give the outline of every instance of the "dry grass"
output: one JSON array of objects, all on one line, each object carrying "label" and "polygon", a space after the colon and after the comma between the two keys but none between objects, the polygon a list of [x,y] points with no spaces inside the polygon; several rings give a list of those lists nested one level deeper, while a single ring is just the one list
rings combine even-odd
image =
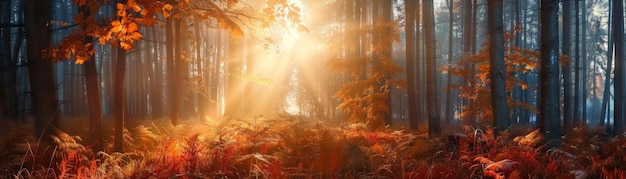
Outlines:
[{"label": "dry grass", "polygon": [[[412,133],[399,129],[388,129],[377,131],[367,131],[363,124],[339,125],[287,116],[257,117],[243,119],[199,119],[183,121],[183,125],[174,127],[166,120],[136,120],[129,124],[125,145],[126,153],[111,153],[110,137],[107,150],[96,152],[90,150],[78,134],[85,134],[84,120],[78,119],[65,120],[57,135],[51,137],[55,144],[40,144],[36,138],[29,136],[31,124],[27,122],[4,125],[0,140],[1,178],[219,178],[525,178],[585,177],[590,178],[623,178],[626,174],[626,147],[626,137],[606,138],[599,129],[579,129],[565,136],[563,148],[544,150],[537,142],[541,136],[529,127],[514,128],[499,136],[495,136],[489,128],[476,129],[468,126],[452,126],[443,136],[428,136],[422,133]],[[105,128],[112,129],[108,119]],[[112,130],[106,130],[109,137]]]}]

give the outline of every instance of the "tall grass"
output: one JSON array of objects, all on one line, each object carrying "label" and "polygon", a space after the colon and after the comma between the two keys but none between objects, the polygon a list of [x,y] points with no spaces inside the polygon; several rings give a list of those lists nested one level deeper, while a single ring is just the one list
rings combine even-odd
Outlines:
[{"label": "tall grass", "polygon": [[112,139],[107,140],[106,151],[93,151],[84,145],[81,136],[62,132],[50,137],[52,144],[37,143],[38,139],[18,130],[9,132],[0,139],[1,178],[556,178],[560,177],[623,178],[626,174],[626,137],[606,138],[600,130],[579,128],[563,138],[564,146],[559,149],[545,149],[539,145],[540,134],[528,128],[521,130],[512,129],[496,137],[490,128],[477,129],[466,126],[447,135],[435,136],[413,133],[400,129],[385,129],[377,131],[368,131],[363,124],[334,124],[288,116],[258,116],[249,118],[207,119],[201,124],[173,126],[155,121],[148,125],[137,125],[125,131],[125,153],[110,152]]}]

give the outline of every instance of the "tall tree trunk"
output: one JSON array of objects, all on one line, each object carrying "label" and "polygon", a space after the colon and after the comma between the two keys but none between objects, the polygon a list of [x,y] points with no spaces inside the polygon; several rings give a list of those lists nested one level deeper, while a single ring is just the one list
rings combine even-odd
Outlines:
[{"label": "tall tree trunk", "polygon": [[574,28],[575,26],[574,59],[575,66],[574,69],[574,94],[575,98],[574,103],[574,112],[573,127],[577,127],[582,123],[580,123],[582,116],[581,117],[582,110],[581,101],[581,93],[580,88],[581,90],[580,67],[581,62],[580,55],[580,27],[581,29],[580,20],[580,13],[579,15],[580,9],[580,0],[574,0],[575,18],[575,23]]},{"label": "tall tree trunk", "polygon": [[[89,142],[93,147],[94,151],[103,151],[104,141],[102,130],[102,111],[100,95],[98,77],[96,66],[96,62],[95,55],[92,55],[89,60],[86,61],[83,67],[85,74],[85,78],[89,115]],[[83,18],[90,16],[92,11],[89,7],[79,7]],[[93,39],[90,37],[85,37],[83,40],[84,43],[92,43]]]},{"label": "tall tree trunk", "polygon": [[[454,11],[454,0],[449,0],[448,2],[449,8],[448,41],[448,64],[452,64],[453,62],[453,33]],[[446,90],[446,103],[445,119],[449,124],[452,120],[453,116],[453,112],[452,95],[451,91],[452,89],[452,80],[453,76],[449,74],[448,73],[447,82],[447,86],[448,90]]]},{"label": "tall tree trunk", "polygon": [[409,125],[412,130],[417,130],[418,124],[416,92],[415,85],[416,87],[415,70],[415,60],[416,62],[415,53],[415,7],[416,1],[405,1],[405,10],[406,24],[405,28],[406,54],[406,71],[407,87],[408,109],[408,113]]},{"label": "tall tree trunk", "polygon": [[[415,49],[414,53],[415,59],[415,81],[416,87],[415,85],[416,97],[416,105],[417,111],[416,116],[418,116],[417,122],[419,123],[421,118],[423,120],[426,113],[425,101],[424,98],[425,98],[424,77],[423,59],[423,55],[421,52],[423,49],[421,35],[421,20],[422,16],[421,9],[421,1],[417,1],[415,4],[415,36],[414,34],[415,40]],[[426,122],[422,120],[421,122]]]},{"label": "tall tree trunk", "polygon": [[[177,106],[173,108],[177,111],[179,119],[175,119],[178,121],[182,118],[186,118],[192,112],[188,111],[193,107],[190,105],[190,101],[186,100],[185,93],[186,87],[185,83],[187,82],[188,78],[188,67],[189,63],[186,58],[183,52],[183,41],[187,38],[183,35],[182,26],[186,24],[181,19],[175,20],[175,46],[174,44],[175,50],[174,55],[176,72],[178,77],[174,78],[176,82],[177,91],[175,98],[178,99]],[[178,123],[176,121],[176,126]]]},{"label": "tall tree trunk", "polygon": [[[6,83],[8,88],[7,95],[7,99],[9,112],[9,116],[16,118],[22,114],[21,110],[24,110],[20,106],[18,97],[19,95],[17,86],[18,86],[17,79],[18,81],[18,63],[22,60],[19,58],[24,57],[20,53],[22,46],[24,36],[24,32],[23,28],[18,26],[16,29],[15,42],[13,45],[13,52],[6,52],[12,54],[10,59],[6,59],[7,64],[6,79],[7,79]],[[18,15],[14,24],[23,23],[23,18]],[[10,34],[11,31],[7,29],[9,33],[5,35],[10,44],[11,39]],[[22,1],[17,1],[15,6],[21,6]],[[20,14],[18,9],[16,9],[16,14]],[[26,96],[25,94],[21,96]]]},{"label": "tall tree trunk", "polygon": [[210,80],[209,86],[210,92],[209,97],[210,103],[207,104],[209,108],[208,113],[211,117],[216,117],[222,115],[219,104],[220,102],[219,92],[221,88],[220,87],[220,77],[221,75],[220,70],[222,69],[220,66],[220,60],[222,56],[222,34],[220,29],[212,29],[215,33],[215,49],[210,49],[215,52],[211,58],[211,65],[208,65],[207,69],[209,74]]},{"label": "tall tree trunk", "polygon": [[116,60],[115,75],[113,91],[114,98],[113,101],[113,111],[115,119],[114,124],[115,128],[115,132],[114,137],[115,138],[114,145],[114,152],[123,152],[123,135],[125,128],[126,106],[126,102],[124,86],[125,82],[124,82],[126,70],[126,51],[120,47],[117,47],[116,54]]},{"label": "tall tree trunk", "polygon": [[10,37],[11,29],[11,17],[12,13],[11,8],[11,0],[6,0],[2,2],[0,8],[2,8],[1,18],[0,21],[3,26],[0,32],[1,36],[0,37],[1,41],[0,48],[0,58],[3,60],[0,60],[0,117],[4,118],[9,116],[10,112],[9,105],[9,97],[6,92],[7,92],[7,85],[9,89],[16,87],[8,86],[6,74],[11,66],[9,66],[10,62],[13,58],[11,52],[11,35]]},{"label": "tall tree trunk", "polygon": [[587,47],[586,49],[587,41],[587,14],[586,1],[582,0],[582,4],[581,9],[582,7],[581,22],[582,32],[581,36],[582,40],[580,45],[581,47],[581,54],[582,58],[580,59],[581,65],[581,81],[580,79],[581,87],[580,101],[581,109],[581,119],[580,124],[585,126],[587,118],[587,87],[586,89],[587,83],[587,71],[588,73],[587,66],[588,61],[587,54]]},{"label": "tall tree trunk", "polygon": [[103,145],[104,141],[102,129],[102,111],[98,81],[95,56],[92,56],[91,59],[85,62],[84,67],[86,78],[86,85],[88,102],[90,126],[89,131],[90,135],[89,140],[92,145],[94,145],[94,151],[104,150]]},{"label": "tall tree trunk", "polygon": [[539,122],[541,131],[544,136],[544,143],[548,144],[547,150],[553,147],[560,147],[561,130],[560,121],[560,85],[558,39],[558,21],[557,23],[558,0],[541,0],[541,21],[540,25],[541,41],[541,61],[540,78],[541,82],[540,89],[541,100]]},{"label": "tall tree trunk", "polygon": [[424,36],[425,52],[426,70],[428,102],[429,134],[440,134],[441,130],[440,126],[439,105],[439,101],[437,91],[437,82],[436,51],[434,27],[435,26],[434,19],[433,0],[425,0],[423,5],[424,19],[423,25],[424,29]]},{"label": "tall tree trunk", "polygon": [[[474,42],[472,36],[475,36],[472,26],[473,26],[473,22],[475,18],[473,15],[473,3],[472,5],[473,0],[465,0],[463,5],[465,5],[463,13],[464,13],[463,18],[464,18],[463,23],[463,58],[466,58],[472,55],[472,50]],[[476,120],[471,116],[467,116],[463,118],[465,122],[470,125],[474,125]],[[473,73],[473,66],[468,63],[464,67],[464,69]],[[468,106],[472,102],[468,100],[463,100],[462,105]],[[462,79],[466,82],[470,79]]]},{"label": "tall tree trunk", "polygon": [[[194,27],[195,44],[196,60],[196,68],[198,76],[198,80],[197,83],[198,87],[201,87],[205,85],[204,81],[208,80],[204,79],[209,77],[205,71],[207,71],[205,66],[208,65],[203,65],[205,61],[202,56],[203,53],[202,48],[202,37],[200,32],[203,24],[199,21],[201,20],[196,20]],[[208,98],[208,88],[196,88],[198,89],[197,94],[198,103],[197,108],[198,116],[202,118],[206,115]]]},{"label": "tall tree trunk", "polygon": [[188,53],[192,48],[188,40],[192,34],[189,34],[186,29],[190,29],[188,22],[182,19],[178,19],[176,26],[176,46],[175,44],[176,49],[175,56],[178,75],[178,81],[179,115],[179,119],[187,119],[191,117],[194,113],[194,103],[191,99],[191,93],[187,93],[189,85],[190,65],[191,61],[191,57]]},{"label": "tall tree trunk", "polygon": [[614,0],[613,3],[613,34],[615,46],[614,47],[615,54],[614,89],[615,94],[614,97],[614,129],[613,135],[617,136],[623,134],[624,108],[624,97],[625,99],[624,91],[626,83],[625,81],[626,75],[626,71],[624,71],[626,63],[623,62],[626,58],[624,54],[624,37],[624,15],[623,0]]},{"label": "tall tree trunk", "polygon": [[[386,125],[391,125],[393,121],[393,117],[392,119],[393,113],[391,99],[392,95],[391,95],[393,87],[389,86],[387,90],[386,101],[387,111],[388,111],[384,116],[384,120]],[[392,16],[393,0],[382,0],[382,11],[381,11],[384,23],[393,21]],[[385,59],[388,59],[385,61],[393,63],[393,58],[392,54],[393,48],[393,44],[394,43],[390,42],[388,44],[384,44],[386,45],[386,49],[383,54]],[[387,27],[386,30],[385,34],[391,35],[392,31],[391,27]],[[384,76],[385,80],[389,80],[391,78],[391,74],[384,74]]]},{"label": "tall tree trunk", "polygon": [[[151,31],[152,38],[154,41],[151,46],[154,51],[154,56],[146,57],[152,60],[153,66],[152,70],[153,75],[150,80],[152,88],[150,88],[151,92],[150,98],[152,110],[152,115],[154,119],[157,119],[163,117],[162,109],[163,110],[162,104],[163,100],[163,90],[162,92],[163,84],[163,75],[160,52],[160,44],[156,42],[160,39],[157,37],[157,31],[155,27],[150,27]],[[149,51],[148,54],[153,55]]]},{"label": "tall tree trunk", "polygon": [[177,71],[176,66],[176,61],[175,54],[174,39],[174,31],[172,28],[174,24],[172,23],[173,19],[169,18],[165,22],[166,30],[166,40],[167,58],[168,80],[168,86],[169,90],[168,94],[170,113],[171,122],[174,126],[178,125],[178,112],[179,114],[178,107],[178,85],[177,81],[179,80]]},{"label": "tall tree trunk", "polygon": [[58,122],[58,107],[56,95],[56,87],[53,73],[51,60],[41,56],[41,51],[47,48],[50,44],[50,29],[48,25],[50,21],[51,3],[49,0],[26,0],[24,3],[24,14],[27,44],[27,54],[29,71],[29,75],[31,91],[31,99],[32,111],[34,115],[34,121],[35,135],[41,138],[47,138],[53,131]]},{"label": "tall tree trunk", "polygon": [[612,25],[613,16],[612,11],[612,1],[609,1],[608,19],[607,30],[607,43],[608,49],[606,55],[607,63],[606,67],[604,85],[600,115],[600,121],[599,125],[604,126],[608,128],[609,127],[604,125],[609,123],[607,118],[608,110],[607,110],[610,98],[610,89],[611,69],[613,61],[614,48],[614,43],[612,35],[613,26]]},{"label": "tall tree trunk", "polygon": [[507,100],[505,79],[506,71],[504,61],[504,46],[503,27],[504,29],[503,20],[503,4],[502,0],[489,0],[487,5],[489,42],[490,46],[489,50],[490,60],[491,93],[494,125],[496,128],[496,132],[500,132],[506,130],[509,125],[507,105]]},{"label": "tall tree trunk", "polygon": [[[573,104],[575,100],[574,99],[574,95],[572,92],[572,71],[571,62],[568,62],[562,66],[564,86],[563,87],[564,98],[563,115],[564,115],[563,122],[564,127],[563,128],[567,133],[572,127],[572,122],[574,114],[574,108]],[[562,6],[563,10],[563,19],[562,36],[563,42],[562,53],[570,57],[571,57],[570,47],[571,43],[571,29],[572,25],[571,18],[571,0],[564,0]]]}]

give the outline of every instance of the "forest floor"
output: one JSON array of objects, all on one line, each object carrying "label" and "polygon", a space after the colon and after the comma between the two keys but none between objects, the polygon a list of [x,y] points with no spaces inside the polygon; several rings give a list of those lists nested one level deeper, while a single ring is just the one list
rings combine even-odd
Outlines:
[{"label": "forest floor", "polygon": [[373,131],[366,130],[365,124],[350,124],[317,120],[291,116],[257,116],[246,118],[210,119],[212,118],[182,120],[181,125],[174,127],[166,119],[152,120],[130,119],[124,137],[124,153],[113,152],[112,120],[105,120],[105,151],[93,152],[92,145],[88,143],[88,121],[81,118],[61,120],[57,136],[51,136],[53,142],[46,144],[32,135],[32,122],[10,123],[2,126],[0,141],[0,178],[626,178],[626,137],[622,135],[611,139],[599,128],[583,127],[577,128],[562,138],[562,147],[557,149],[548,149],[538,144],[542,136],[531,126],[514,127],[497,136],[490,128],[475,128],[465,125],[447,125],[442,135],[428,135],[424,127],[414,133],[400,127]]}]

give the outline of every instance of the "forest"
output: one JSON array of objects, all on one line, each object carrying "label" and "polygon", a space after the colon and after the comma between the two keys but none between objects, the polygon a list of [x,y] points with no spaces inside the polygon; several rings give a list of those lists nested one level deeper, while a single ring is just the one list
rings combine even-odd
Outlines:
[{"label": "forest", "polygon": [[624,43],[624,0],[246,0],[0,0],[0,178],[366,178],[436,179],[441,178],[626,178],[626,134],[624,130],[626,95],[626,57]]}]

